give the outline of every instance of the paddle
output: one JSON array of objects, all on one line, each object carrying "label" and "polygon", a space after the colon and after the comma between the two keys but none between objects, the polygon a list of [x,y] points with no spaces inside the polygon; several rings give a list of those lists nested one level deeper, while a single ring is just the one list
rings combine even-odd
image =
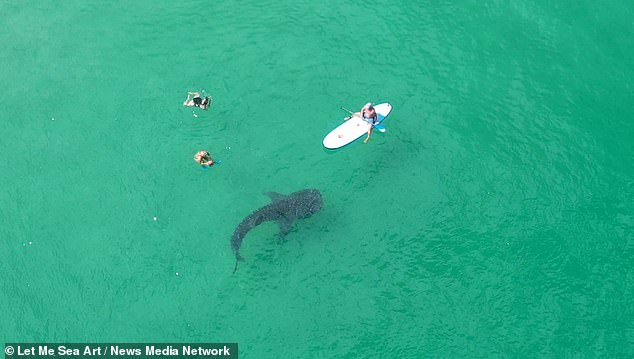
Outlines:
[{"label": "paddle", "polygon": [[351,115],[355,115],[353,114],[355,113],[347,109],[342,106],[340,108],[345,111],[351,114]]},{"label": "paddle", "polygon": [[[372,126],[377,129],[379,132],[384,133],[386,132],[386,128],[383,126],[379,124],[376,124]],[[355,113],[347,109],[342,106],[340,106],[341,109],[347,112],[352,116],[354,116]]]}]

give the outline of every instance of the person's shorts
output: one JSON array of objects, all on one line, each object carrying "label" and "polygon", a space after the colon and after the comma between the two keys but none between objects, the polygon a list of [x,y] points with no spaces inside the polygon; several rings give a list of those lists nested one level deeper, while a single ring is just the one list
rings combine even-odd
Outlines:
[{"label": "person's shorts", "polygon": [[363,120],[369,124],[370,124],[374,125],[378,123],[377,121],[375,124],[374,119],[370,118],[363,117]]}]

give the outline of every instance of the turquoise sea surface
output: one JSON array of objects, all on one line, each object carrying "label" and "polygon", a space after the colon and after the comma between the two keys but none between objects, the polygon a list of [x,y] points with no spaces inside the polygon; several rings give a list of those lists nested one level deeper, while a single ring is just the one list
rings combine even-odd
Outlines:
[{"label": "turquoise sea surface", "polygon": [[[241,358],[634,357],[634,8],[631,1],[329,1],[189,1],[1,0],[0,5],[0,254],[0,305],[2,342],[238,342]],[[278,226],[270,221],[251,230],[240,249],[246,260],[233,275],[234,257],[229,244],[233,231],[244,217],[270,202],[265,192],[291,193],[308,187],[322,191],[324,209],[309,218],[298,220],[283,242],[277,241]],[[324,150],[321,139],[347,116],[340,106],[357,110],[367,101],[394,105],[384,133],[375,132],[368,145],[359,140],[337,151]],[[214,100],[208,112],[181,106],[188,91],[205,90]],[[223,163],[204,171],[193,160],[193,155],[204,148]]]}]

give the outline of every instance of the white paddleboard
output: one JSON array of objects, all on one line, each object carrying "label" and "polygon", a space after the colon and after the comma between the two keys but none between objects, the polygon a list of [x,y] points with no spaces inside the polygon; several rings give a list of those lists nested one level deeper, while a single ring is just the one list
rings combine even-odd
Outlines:
[{"label": "white paddleboard", "polygon": [[[323,141],[324,148],[332,149],[336,149],[344,146],[352,142],[367,133],[369,124],[368,122],[357,116],[354,116],[342,124],[326,135]],[[388,116],[392,109],[392,106],[388,103],[382,103],[374,106],[377,116],[378,123],[380,123]],[[375,129],[372,131],[376,131],[376,127]]]}]

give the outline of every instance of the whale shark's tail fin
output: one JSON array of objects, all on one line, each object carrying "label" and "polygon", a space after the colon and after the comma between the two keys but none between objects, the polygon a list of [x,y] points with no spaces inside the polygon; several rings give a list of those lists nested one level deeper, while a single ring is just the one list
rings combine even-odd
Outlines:
[{"label": "whale shark's tail fin", "polygon": [[240,261],[244,261],[243,257],[240,256],[240,254],[236,254],[236,260],[233,272],[233,274],[235,274],[237,270],[238,266],[238,264]]}]

